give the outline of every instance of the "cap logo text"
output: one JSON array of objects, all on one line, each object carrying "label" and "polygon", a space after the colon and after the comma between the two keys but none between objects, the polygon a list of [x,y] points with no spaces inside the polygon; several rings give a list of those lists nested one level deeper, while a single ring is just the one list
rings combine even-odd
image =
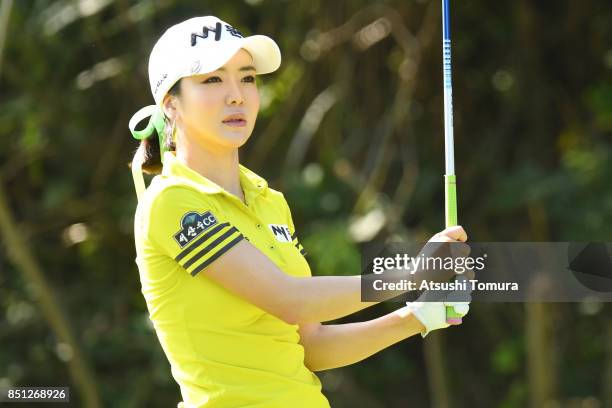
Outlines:
[{"label": "cap logo text", "polygon": [[[207,39],[210,31],[215,33],[215,41],[220,41],[223,31],[223,27],[221,23],[217,22],[214,28],[210,27],[204,26],[201,33],[197,32],[191,34],[191,47],[196,46],[198,38]],[[225,27],[226,31],[234,37],[243,38],[243,36],[238,30],[231,26],[226,24]]]},{"label": "cap logo text", "polygon": [[154,94],[158,92],[159,88],[166,79],[167,79],[168,75],[169,74],[165,73],[160,80],[157,81],[155,88]]}]

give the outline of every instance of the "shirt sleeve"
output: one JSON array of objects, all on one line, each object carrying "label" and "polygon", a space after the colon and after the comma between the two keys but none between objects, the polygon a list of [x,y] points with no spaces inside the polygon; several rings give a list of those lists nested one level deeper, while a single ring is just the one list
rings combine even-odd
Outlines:
[{"label": "shirt sleeve", "polygon": [[189,273],[193,276],[202,271],[244,238],[240,231],[228,220],[224,220],[223,216],[207,198],[202,194],[187,188],[177,187],[170,187],[161,192],[155,199],[151,206],[149,225],[149,236],[154,245],[158,247],[161,252],[172,258]]}]

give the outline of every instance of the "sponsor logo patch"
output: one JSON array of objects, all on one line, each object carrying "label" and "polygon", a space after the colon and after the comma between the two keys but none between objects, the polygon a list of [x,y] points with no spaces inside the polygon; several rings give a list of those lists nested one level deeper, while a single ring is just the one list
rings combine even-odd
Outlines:
[{"label": "sponsor logo patch", "polygon": [[190,243],[190,242],[212,226],[218,223],[218,221],[212,213],[208,211],[201,214],[191,211],[181,217],[180,225],[181,229],[174,235],[174,238],[181,248],[183,248]]},{"label": "sponsor logo patch", "polygon": [[289,243],[292,242],[291,235],[290,231],[287,225],[281,224],[268,224],[268,225],[275,237],[278,241],[283,242]]}]

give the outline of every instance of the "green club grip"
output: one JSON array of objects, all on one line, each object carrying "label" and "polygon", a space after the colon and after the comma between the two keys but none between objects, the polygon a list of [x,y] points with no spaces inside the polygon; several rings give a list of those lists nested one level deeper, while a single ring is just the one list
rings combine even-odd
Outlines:
[{"label": "green club grip", "polygon": [[456,226],[458,224],[457,217],[457,207],[456,184],[456,175],[445,175],[445,207],[446,223],[446,227]]},{"label": "green club grip", "polygon": [[[456,178],[456,175],[445,175],[445,211],[446,227],[454,226],[458,224],[457,217]],[[446,306],[446,319],[448,324],[458,324],[462,323],[462,315],[456,313],[452,306]]]}]

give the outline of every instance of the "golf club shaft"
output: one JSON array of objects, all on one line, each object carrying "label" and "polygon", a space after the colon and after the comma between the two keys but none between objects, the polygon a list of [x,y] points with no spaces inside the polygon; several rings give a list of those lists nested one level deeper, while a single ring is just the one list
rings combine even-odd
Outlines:
[{"label": "golf club shaft", "polygon": [[[445,146],[445,214],[446,228],[457,225],[456,179],[454,165],[453,111],[452,92],[450,22],[450,9],[449,0],[442,0],[443,68],[444,116]],[[460,314],[456,313],[452,306],[447,306],[446,311],[447,324],[456,324],[461,323],[462,319]]]}]

